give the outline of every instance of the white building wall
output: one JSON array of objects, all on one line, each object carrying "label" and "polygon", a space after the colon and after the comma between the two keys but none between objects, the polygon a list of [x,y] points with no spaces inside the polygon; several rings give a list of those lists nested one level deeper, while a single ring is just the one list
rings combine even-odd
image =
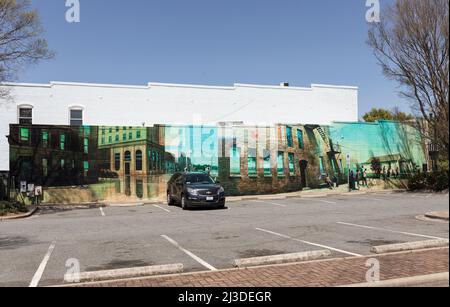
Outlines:
[{"label": "white building wall", "polygon": [[6,137],[9,132],[9,124],[18,122],[18,106],[30,104],[33,108],[33,124],[69,125],[69,108],[74,107],[83,107],[84,125],[138,126],[169,123],[174,124],[215,124],[222,121],[233,121],[254,124],[294,123],[327,125],[334,121],[358,121],[358,89],[354,87],[345,87],[321,85],[313,85],[309,88],[274,86],[265,86],[238,84],[232,87],[201,86],[151,83],[147,86],[129,86],[74,83],[52,82],[48,84],[6,84],[11,90],[12,101],[0,100],[0,170],[9,170],[9,148]]}]

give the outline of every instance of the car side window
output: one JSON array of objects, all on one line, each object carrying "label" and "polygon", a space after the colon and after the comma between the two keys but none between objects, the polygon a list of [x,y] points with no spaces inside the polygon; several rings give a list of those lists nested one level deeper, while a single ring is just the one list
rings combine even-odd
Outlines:
[{"label": "car side window", "polygon": [[184,180],[184,176],[180,176],[180,177],[176,179],[176,184],[178,185],[182,185]]},{"label": "car side window", "polygon": [[175,183],[180,176],[180,174],[174,174],[171,179],[170,178],[169,184],[171,184]]}]

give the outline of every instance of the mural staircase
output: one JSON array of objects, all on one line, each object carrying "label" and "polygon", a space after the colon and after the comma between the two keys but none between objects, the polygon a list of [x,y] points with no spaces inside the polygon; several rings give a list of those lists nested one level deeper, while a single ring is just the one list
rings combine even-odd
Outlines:
[{"label": "mural staircase", "polygon": [[327,153],[332,153],[334,152],[333,147],[334,147],[331,140],[329,138],[322,127],[318,125],[309,125],[305,127],[311,129],[314,133],[318,133],[321,139],[323,140],[325,148]]},{"label": "mural staircase", "polygon": [[330,140],[325,133],[322,127],[318,126],[317,127],[315,130],[319,133],[319,134],[324,142],[327,150],[327,152],[328,154],[331,150],[332,145]]},{"label": "mural staircase", "polygon": [[335,171],[337,171],[337,173],[340,173],[344,170],[340,170],[340,168],[338,162],[337,162],[341,153],[340,147],[337,143],[335,146],[332,141],[327,135],[323,128],[319,125],[309,125],[305,127],[308,128],[312,130],[313,132],[318,134],[322,140],[323,140],[326,152],[328,155]]}]

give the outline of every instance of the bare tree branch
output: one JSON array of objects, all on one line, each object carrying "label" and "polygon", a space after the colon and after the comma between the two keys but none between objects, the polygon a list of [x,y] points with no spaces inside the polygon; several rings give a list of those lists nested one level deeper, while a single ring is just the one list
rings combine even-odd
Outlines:
[{"label": "bare tree branch", "polygon": [[[51,59],[55,54],[49,50],[46,40],[42,38],[43,31],[37,11],[31,9],[30,0],[0,0],[0,83],[12,81],[16,78],[17,72],[29,65],[34,64],[43,59]],[[0,98],[4,99],[8,97],[8,88],[0,86]]]},{"label": "bare tree branch", "polygon": [[429,138],[441,150],[441,154],[448,159],[449,149],[449,104],[448,100],[449,92],[449,0],[397,0],[395,4],[387,8],[383,13],[381,22],[375,25],[369,30],[368,39],[368,44],[373,48],[374,54],[382,68],[384,74],[389,78],[398,82],[401,86],[401,94],[412,102],[412,107],[426,123],[427,131],[424,136]]}]

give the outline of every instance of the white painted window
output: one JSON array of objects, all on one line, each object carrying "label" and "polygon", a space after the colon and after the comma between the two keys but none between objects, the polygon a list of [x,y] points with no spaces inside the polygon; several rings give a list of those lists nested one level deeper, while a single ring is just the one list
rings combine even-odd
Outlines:
[{"label": "white painted window", "polygon": [[70,111],[70,125],[73,126],[83,126],[83,109],[79,108],[71,108]]},{"label": "white painted window", "polygon": [[33,121],[33,108],[30,106],[19,106],[18,111],[18,118],[19,124],[24,125],[32,125]]}]

